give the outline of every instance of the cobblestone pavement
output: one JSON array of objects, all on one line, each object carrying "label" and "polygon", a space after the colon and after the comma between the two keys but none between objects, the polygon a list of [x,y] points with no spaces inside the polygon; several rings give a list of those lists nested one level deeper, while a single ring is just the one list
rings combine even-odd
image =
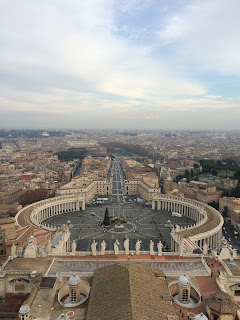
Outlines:
[{"label": "cobblestone pavement", "polygon": [[46,223],[57,227],[64,224],[68,225],[71,233],[71,241],[76,240],[77,242],[77,251],[90,251],[92,240],[95,239],[98,243],[97,250],[100,250],[100,244],[102,240],[105,240],[107,244],[106,250],[113,250],[113,244],[117,238],[120,243],[120,250],[123,250],[123,242],[126,237],[128,237],[130,241],[130,250],[135,250],[135,244],[138,239],[142,240],[141,250],[145,251],[149,251],[149,242],[151,238],[155,244],[154,250],[157,251],[157,243],[160,239],[163,244],[163,251],[170,251],[171,247],[170,243],[171,239],[170,233],[172,228],[165,226],[170,219],[172,226],[177,224],[184,227],[195,223],[190,218],[172,216],[171,212],[157,211],[139,204],[134,201],[130,204],[121,205],[121,216],[127,220],[127,222],[122,229],[116,229],[113,225],[108,228],[101,226],[106,208],[107,206],[110,218],[116,217],[118,213],[118,207],[116,204],[102,205],[87,207],[85,211],[77,212],[70,212],[52,217],[44,221]]}]

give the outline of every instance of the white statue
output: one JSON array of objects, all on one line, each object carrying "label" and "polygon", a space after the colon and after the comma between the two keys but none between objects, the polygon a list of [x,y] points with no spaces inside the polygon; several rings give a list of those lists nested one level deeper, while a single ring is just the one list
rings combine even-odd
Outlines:
[{"label": "white statue", "polygon": [[162,248],[163,246],[160,240],[157,245],[158,251],[158,256],[162,256]]},{"label": "white statue", "polygon": [[44,250],[42,246],[39,246],[38,249],[38,253],[39,257],[45,257],[46,256],[46,252],[45,254]]},{"label": "white statue", "polygon": [[104,239],[101,243],[101,255],[104,255],[105,253],[106,247],[106,243]]},{"label": "white statue", "polygon": [[23,255],[24,249],[21,247],[19,247],[17,251],[17,255],[18,257],[22,257]]},{"label": "white statue", "polygon": [[11,249],[11,254],[12,258],[15,258],[16,256],[16,247],[15,243],[13,243]]},{"label": "white statue", "polygon": [[223,260],[227,260],[228,258],[231,262],[232,258],[232,251],[226,239],[225,238],[224,236],[221,240],[221,242],[220,249],[221,247],[219,254],[218,253],[219,257]]},{"label": "white statue", "polygon": [[24,258],[36,258],[37,256],[37,250],[36,239],[32,236],[29,237],[27,241],[27,245],[24,252]]},{"label": "white statue", "polygon": [[92,255],[95,256],[96,256],[97,252],[97,249],[96,248],[98,243],[96,242],[95,241],[94,239],[91,245]]},{"label": "white statue", "polygon": [[124,241],[124,247],[126,256],[127,255],[129,255],[129,240],[127,237]]},{"label": "white statue", "polygon": [[119,253],[119,244],[120,244],[116,238],[116,241],[114,243],[114,249],[115,255],[118,255]]},{"label": "white statue", "polygon": [[73,240],[72,245],[72,253],[75,254],[76,252],[76,248],[77,244],[76,246],[76,242],[77,241]]},{"label": "white statue", "polygon": [[179,256],[183,256],[184,254],[184,244],[181,242],[179,246]]},{"label": "white statue", "polygon": [[176,226],[175,230],[176,232],[180,231],[180,227],[177,223]]},{"label": "white statue", "polygon": [[136,251],[136,255],[140,255],[140,254],[141,240],[137,240],[135,247]]},{"label": "white statue", "polygon": [[47,254],[51,253],[52,248],[51,247],[51,239],[49,239],[46,245],[46,247],[45,251]]},{"label": "white statue", "polygon": [[204,241],[203,248],[203,254],[208,254],[208,249],[209,247],[207,243],[205,242],[207,241]]},{"label": "white statue", "polygon": [[237,249],[233,249],[233,256],[232,254],[233,259],[236,259],[237,257]]},{"label": "white statue", "polygon": [[150,242],[149,247],[150,251],[150,255],[154,255],[154,243],[151,239]]}]

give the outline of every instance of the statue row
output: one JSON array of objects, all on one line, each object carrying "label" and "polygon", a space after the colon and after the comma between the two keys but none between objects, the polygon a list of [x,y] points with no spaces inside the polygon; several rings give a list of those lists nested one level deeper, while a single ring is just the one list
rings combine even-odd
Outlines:
[{"label": "statue row", "polygon": [[[97,255],[97,249],[98,241],[97,243],[94,239],[91,245],[91,247],[92,255],[95,256]],[[129,255],[129,240],[130,239],[126,238],[123,244],[126,256],[127,255]],[[99,254],[104,256],[107,245],[105,240],[104,239],[101,243],[101,250]],[[138,255],[140,254],[141,244],[142,244],[141,240],[137,240],[135,246],[136,255]],[[115,255],[118,255],[119,253],[119,246],[120,244],[118,240],[116,239],[114,243],[114,251]],[[154,243],[151,239],[150,241],[149,246],[150,255],[154,255],[155,254],[154,247]],[[160,256],[162,255],[162,248],[163,246],[160,240],[157,245],[158,250],[157,254]],[[76,244],[75,240],[72,244],[72,252],[75,253],[76,251]]]}]

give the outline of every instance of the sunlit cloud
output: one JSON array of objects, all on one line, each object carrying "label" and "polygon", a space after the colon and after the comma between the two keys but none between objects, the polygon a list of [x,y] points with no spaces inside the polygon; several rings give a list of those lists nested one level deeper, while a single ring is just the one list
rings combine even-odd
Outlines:
[{"label": "sunlit cloud", "polygon": [[[146,0],[91,0],[87,1],[67,0],[40,1],[36,2],[29,0],[22,2],[10,0],[1,4],[0,17],[0,113],[11,123],[12,112],[24,112],[24,117],[18,119],[23,121],[27,113],[33,118],[33,114],[54,115],[60,120],[55,124],[60,127],[65,125],[65,121],[69,122],[68,126],[74,123],[76,116],[80,117],[79,126],[86,125],[90,115],[97,116],[96,125],[101,121],[101,127],[109,126],[107,119],[112,119],[111,124],[117,127],[125,126],[124,119],[135,125],[134,119],[145,119],[154,124],[162,119],[160,112],[165,114],[173,124],[178,122],[178,112],[223,111],[240,108],[238,92],[235,88],[239,82],[240,72],[238,31],[240,27],[238,16],[240,5],[238,1],[231,0],[227,3],[223,0],[204,0],[182,1],[181,7],[176,0],[168,4],[164,1]],[[226,76],[231,77],[231,83],[223,87],[219,86]],[[36,116],[35,123],[40,126],[43,119]],[[218,85],[214,85],[217,78]]]}]

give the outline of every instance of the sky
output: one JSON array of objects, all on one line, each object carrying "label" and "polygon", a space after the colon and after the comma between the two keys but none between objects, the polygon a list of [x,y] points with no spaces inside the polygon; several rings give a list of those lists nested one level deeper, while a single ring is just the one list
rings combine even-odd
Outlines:
[{"label": "sky", "polygon": [[40,0],[0,0],[0,128],[45,129],[50,128],[96,129],[201,129],[224,130],[239,129],[240,119],[240,17],[240,0]]}]

